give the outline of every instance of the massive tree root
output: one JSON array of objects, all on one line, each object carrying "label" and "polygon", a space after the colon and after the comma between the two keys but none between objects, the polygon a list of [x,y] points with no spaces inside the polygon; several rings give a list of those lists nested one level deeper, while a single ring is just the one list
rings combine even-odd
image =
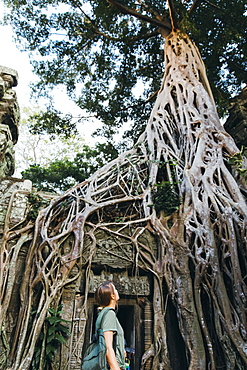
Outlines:
[{"label": "massive tree root", "polygon": [[[123,154],[98,171],[87,181],[74,187],[52,202],[37,218],[33,245],[29,248],[21,292],[21,305],[15,337],[16,347],[13,352],[11,369],[29,369],[36,343],[49,308],[58,305],[64,286],[80,277],[83,269],[88,272],[102,239],[115,241],[125,257],[122,263],[134,267],[137,277],[140,269],[148,271],[152,274],[154,282],[153,302],[154,332],[153,344],[143,357],[143,369],[147,359],[152,360],[152,369],[244,369],[247,365],[246,310],[246,222],[247,208],[245,200],[227,165],[227,158],[238,151],[233,140],[223,129],[218,118],[206,76],[204,66],[197,49],[186,35],[173,32],[167,38],[165,45],[165,74],[159,94],[146,129],[133,149]],[[177,205],[171,206],[165,199],[158,206],[154,196],[163,189],[170,199],[177,199]],[[85,282],[85,311],[87,306],[88,278]],[[118,250],[109,248],[108,252],[118,257]]]}]

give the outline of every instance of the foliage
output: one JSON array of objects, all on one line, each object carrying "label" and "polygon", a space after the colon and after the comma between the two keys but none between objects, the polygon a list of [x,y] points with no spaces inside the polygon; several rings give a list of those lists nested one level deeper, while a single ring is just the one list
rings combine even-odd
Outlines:
[{"label": "foliage", "polygon": [[[179,163],[175,161],[170,161],[152,160],[149,162],[157,165],[159,169],[157,177],[159,181],[153,186],[151,191],[153,204],[150,205],[150,207],[154,207],[157,212],[163,211],[164,215],[168,216],[178,209],[180,205],[180,200],[178,187],[178,183],[176,180],[176,175],[175,168]],[[166,166],[169,166],[170,172],[170,181],[166,180],[167,176]]]},{"label": "foliage", "polygon": [[43,208],[44,208],[48,205],[49,201],[42,198],[39,194],[33,192],[28,195],[28,199],[30,206],[27,217],[29,219],[34,220],[37,218],[39,210]]},{"label": "foliage", "polygon": [[247,178],[247,168],[243,168],[243,161],[247,159],[247,148],[244,146],[242,146],[241,150],[232,156],[231,155],[228,159],[228,163],[236,169],[236,170],[242,177]]},{"label": "foliage", "polygon": [[33,186],[40,190],[52,192],[61,192],[66,190],[76,184],[84,181],[99,168],[103,166],[104,164],[117,157],[118,152],[112,144],[108,143],[109,144],[97,144],[95,148],[91,148],[86,145],[83,146],[83,150],[81,153],[77,153],[74,159],[64,159],[52,161],[45,166],[42,166],[38,164],[31,165],[27,170],[21,172],[23,178],[31,180],[33,184]]},{"label": "foliage", "polygon": [[[55,354],[57,350],[61,344],[66,343],[66,340],[70,333],[69,329],[65,324],[69,324],[69,321],[65,320],[61,318],[62,310],[62,305],[59,305],[58,309],[49,308],[47,317],[45,319],[44,324],[36,345],[32,362],[31,367],[32,370],[40,369],[40,364],[41,358],[43,362],[42,365],[42,369],[47,369],[47,365],[51,364],[54,359]],[[42,352],[43,349],[44,355]]]},{"label": "foliage", "polygon": [[[81,135],[72,135],[69,127],[63,126],[63,131],[59,131],[63,124],[58,123],[60,119],[65,123],[59,112],[52,110],[48,126],[46,126],[47,120],[43,117],[47,117],[46,113],[38,108],[24,108],[22,111],[22,120],[20,124],[20,139],[17,145],[16,150],[17,167],[23,178],[31,180],[34,186],[38,190],[53,192],[59,192],[64,191],[77,183],[86,180],[96,169],[118,156],[118,149],[111,143],[98,143],[93,147],[85,146],[85,141]],[[36,211],[31,210],[30,212],[36,213]],[[56,116],[53,122],[52,118]]]},{"label": "foliage", "polygon": [[[81,109],[85,109],[103,122],[101,134],[109,139],[123,123],[133,120],[134,124],[128,130],[126,137],[136,138],[143,129],[150,112],[153,99],[148,99],[159,89],[163,66],[163,39],[160,34],[161,30],[169,31],[170,23],[168,16],[167,3],[155,0],[136,3],[132,0],[121,0],[122,10],[117,2],[110,0],[72,0],[26,1],[18,0],[14,1],[4,0],[10,11],[7,22],[11,23],[22,48],[33,53],[32,63],[35,72],[40,78],[34,89],[38,95],[46,95],[48,90],[62,84],[66,86],[69,96],[75,100]],[[178,27],[189,34],[199,47],[206,65],[209,78],[221,116],[226,110],[231,93],[237,93],[245,81],[247,50],[246,0],[188,1],[179,0],[174,2]],[[66,118],[57,122],[57,131],[61,131],[65,124],[69,131],[75,129]],[[48,124],[43,126],[49,130],[54,123],[51,115],[47,114]],[[135,16],[129,16],[130,11],[135,9]]]},{"label": "foliage", "polygon": [[73,135],[78,134],[76,126],[76,122],[73,119],[72,114],[66,114],[64,117],[61,112],[58,111],[52,107],[52,108],[48,109],[44,112],[36,112],[29,116],[28,121],[30,125],[30,132],[33,134],[45,133],[49,134],[52,139],[55,139],[56,136],[69,137],[73,134]]},{"label": "foliage", "polygon": [[163,181],[161,182],[156,184],[152,192],[153,205],[156,211],[158,212],[163,211],[166,217],[167,216],[168,216],[178,209],[180,204],[180,200],[178,192],[178,189],[176,189],[175,184],[167,181]]},{"label": "foliage", "polygon": [[[79,134],[75,135],[70,132],[70,125],[66,126],[64,118],[56,111],[51,111],[49,123],[44,117],[48,117],[45,112],[37,108],[33,109],[23,108],[22,117],[20,128],[21,137],[16,149],[17,159],[17,165],[22,169],[21,173],[23,178],[32,180],[33,185],[38,190],[53,192],[59,192],[64,191],[76,184],[85,180],[96,170],[107,162],[118,156],[118,149],[110,142],[102,144],[98,143],[93,147],[85,146],[85,141]],[[63,131],[59,130],[63,125]],[[62,124],[59,123],[61,118]]]},{"label": "foliage", "polygon": [[[57,123],[59,119],[63,120],[63,116],[59,114],[57,116],[56,124],[52,125],[53,121],[49,120],[49,129],[45,125],[47,122],[42,121],[42,117],[46,114],[43,110],[38,107],[30,108],[24,107],[21,111],[21,120],[19,126],[20,135],[18,142],[15,147],[16,166],[17,170],[15,175],[18,177],[22,171],[34,164],[39,165],[42,167],[47,166],[49,162],[53,162],[57,160],[64,160],[68,159],[72,160],[85,144],[85,140],[80,134],[72,135],[70,129],[66,130],[64,126],[62,132],[57,131],[61,125]],[[72,118],[73,122],[75,123],[75,119]],[[35,119],[39,116],[39,120]]]}]

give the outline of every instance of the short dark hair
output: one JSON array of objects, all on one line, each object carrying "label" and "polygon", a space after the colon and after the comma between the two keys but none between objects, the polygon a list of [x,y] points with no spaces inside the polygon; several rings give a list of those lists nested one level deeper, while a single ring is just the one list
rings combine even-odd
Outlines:
[{"label": "short dark hair", "polygon": [[109,282],[102,283],[97,289],[95,293],[95,299],[98,304],[103,307],[105,307],[109,305],[111,300],[111,295],[115,293],[113,283],[108,281]]}]

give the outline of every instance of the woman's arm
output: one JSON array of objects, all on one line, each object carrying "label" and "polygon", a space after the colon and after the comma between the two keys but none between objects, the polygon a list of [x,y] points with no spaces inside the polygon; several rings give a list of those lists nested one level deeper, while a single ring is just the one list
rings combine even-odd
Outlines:
[{"label": "woman's arm", "polygon": [[105,334],[104,335],[106,346],[106,358],[111,370],[120,370],[119,366],[117,362],[115,353],[113,347],[113,331],[107,331],[103,333]]}]

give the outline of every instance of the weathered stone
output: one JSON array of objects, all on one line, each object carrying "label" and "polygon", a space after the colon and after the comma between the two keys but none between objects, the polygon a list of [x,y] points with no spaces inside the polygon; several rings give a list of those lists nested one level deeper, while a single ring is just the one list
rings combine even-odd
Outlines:
[{"label": "weathered stone", "polygon": [[3,232],[5,223],[8,223],[9,227],[11,227],[22,221],[25,217],[27,210],[29,202],[28,201],[28,195],[31,191],[32,185],[30,180],[23,180],[11,178],[5,178],[0,183],[0,232]]},{"label": "weathered stone", "polygon": [[14,153],[12,137],[8,126],[3,124],[0,124],[0,178],[4,178],[5,176],[9,176],[13,174],[14,173],[15,165]]},{"label": "weathered stone", "polygon": [[20,117],[20,113],[19,106],[17,101],[16,92],[11,88],[17,86],[18,76],[17,72],[9,68],[4,67],[0,65],[0,123],[8,125],[12,136],[13,143],[15,144],[18,139],[18,125]]},{"label": "weathered stone", "polygon": [[62,345],[61,351],[57,357],[58,359],[58,366],[53,369],[57,370],[61,369],[61,364],[69,364],[68,368],[75,370],[81,370],[81,356],[86,323],[87,319],[85,315],[84,297],[79,294],[75,294],[75,291],[73,290],[68,291],[66,290],[63,295],[63,319],[67,320],[71,322],[70,331],[71,329],[71,337],[70,346],[66,343]]},{"label": "weathered stone", "polygon": [[20,112],[15,91],[11,88],[17,85],[18,76],[17,72],[11,69],[6,67],[0,66],[0,178],[7,176],[11,176],[14,172],[15,167],[14,156],[13,144],[17,143],[18,137],[18,125],[20,118]]},{"label": "weathered stone", "polygon": [[[93,258],[93,264],[99,266],[106,265],[115,269],[117,268],[121,269],[132,268],[134,263],[135,249],[131,241],[128,240],[128,235],[126,235],[126,239],[118,236],[115,238],[109,238],[106,232],[100,231],[97,235],[97,250]],[[144,245],[148,245],[149,248],[155,256],[157,253],[157,248],[156,241],[153,235],[147,231],[143,232],[142,240]],[[88,241],[84,241],[86,245],[91,242],[89,237]]]},{"label": "weathered stone", "polygon": [[247,87],[245,87],[239,95],[234,100],[229,109],[229,116],[224,126],[226,131],[233,137],[235,141],[240,149],[242,145],[247,147]]},{"label": "weathered stone", "polygon": [[106,281],[113,281],[117,288],[120,294],[129,295],[148,296],[150,293],[150,283],[147,276],[137,276],[139,277],[132,276],[128,276],[127,272],[115,273],[107,273],[106,271],[102,271],[100,276],[94,275],[90,275],[89,292],[94,294],[98,286],[102,283]]},{"label": "weathered stone", "polygon": [[[18,75],[17,71],[8,67],[2,66],[0,66],[0,74],[2,77],[3,75],[7,85],[7,81],[9,81],[9,87],[14,87],[18,85]],[[1,95],[1,89],[0,91],[0,97]]]}]

